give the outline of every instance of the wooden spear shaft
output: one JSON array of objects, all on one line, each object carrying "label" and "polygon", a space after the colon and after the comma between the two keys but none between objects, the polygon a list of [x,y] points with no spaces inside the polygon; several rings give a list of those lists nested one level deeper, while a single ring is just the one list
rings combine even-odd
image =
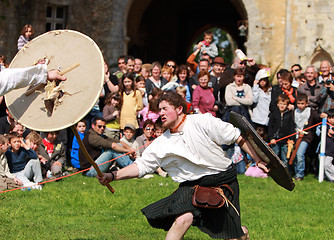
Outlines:
[{"label": "wooden spear shaft", "polygon": [[[91,157],[87,151],[87,150],[84,145],[74,125],[70,127],[71,128],[79,144],[80,148],[83,152],[85,156],[92,165],[96,171],[99,176],[102,177],[103,175],[97,164],[95,162]],[[106,184],[107,188],[109,189],[111,193],[114,193],[115,191],[111,186],[110,184]]]}]

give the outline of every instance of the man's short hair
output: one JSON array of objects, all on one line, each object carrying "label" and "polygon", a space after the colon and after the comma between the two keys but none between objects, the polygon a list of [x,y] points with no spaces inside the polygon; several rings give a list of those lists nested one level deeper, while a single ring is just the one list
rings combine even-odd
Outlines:
[{"label": "man's short hair", "polygon": [[286,72],[284,72],[280,74],[281,79],[286,80],[288,80],[291,84],[293,82],[293,78],[291,73],[288,71]]},{"label": "man's short hair", "polygon": [[298,93],[297,97],[297,101],[303,101],[308,102],[308,98],[307,94],[303,93]]},{"label": "man's short hair", "polygon": [[280,76],[285,73],[291,73],[286,69],[280,69],[277,73],[278,74],[276,74],[278,78],[279,74]]},{"label": "man's short hair", "polygon": [[187,112],[187,106],[186,102],[178,93],[170,91],[167,91],[159,100],[159,104],[163,101],[165,101],[169,103],[171,105],[176,108],[181,106],[183,108],[182,111],[185,115]]},{"label": "man's short hair", "polygon": [[129,60],[132,60],[134,63],[135,59],[133,56],[126,56],[124,59],[125,64],[127,64]]},{"label": "man's short hair", "polygon": [[97,116],[93,118],[92,124],[95,125],[96,125],[96,122],[100,120],[101,121],[106,122],[104,118],[102,117]]},{"label": "man's short hair", "polygon": [[302,71],[302,68],[300,64],[294,64],[291,66],[291,70],[293,67],[298,67],[300,71],[301,69]]},{"label": "man's short hair", "polygon": [[205,58],[201,58],[199,61],[199,62],[203,62],[204,61],[208,63],[208,65],[210,65],[210,61],[209,60]]}]

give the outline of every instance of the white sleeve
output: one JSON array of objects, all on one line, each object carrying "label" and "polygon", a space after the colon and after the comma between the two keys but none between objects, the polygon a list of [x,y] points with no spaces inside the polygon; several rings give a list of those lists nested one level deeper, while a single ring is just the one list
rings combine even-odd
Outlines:
[{"label": "white sleeve", "polygon": [[141,177],[148,173],[154,173],[159,166],[160,166],[157,160],[157,156],[155,152],[151,150],[155,149],[154,142],[152,142],[145,150],[142,154],[142,156],[136,159],[135,164],[136,162],[139,172],[139,177]]},{"label": "white sleeve", "polygon": [[47,68],[45,64],[39,64],[37,65],[32,67],[24,68],[8,68],[0,72],[0,96],[4,95],[10,91],[14,89],[22,88],[27,86],[30,85],[36,85],[40,83],[46,83],[47,77]]}]

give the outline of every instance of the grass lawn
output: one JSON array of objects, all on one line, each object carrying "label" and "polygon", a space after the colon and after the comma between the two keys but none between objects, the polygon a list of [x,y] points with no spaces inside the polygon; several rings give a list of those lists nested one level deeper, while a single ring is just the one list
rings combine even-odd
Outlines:
[{"label": "grass lawn", "polygon": [[[111,184],[116,190],[116,194],[111,194],[107,188],[100,185],[95,178],[90,179],[79,174],[57,182],[47,183],[41,191],[24,192],[19,190],[0,194],[0,216],[1,220],[0,239],[115,239],[164,239],[165,231],[150,227],[140,210],[147,205],[170,194],[178,187],[170,178],[163,178],[157,175],[151,179],[135,179],[117,182]],[[239,176],[242,224],[248,225],[251,239],[291,239],[296,240],[313,239],[334,239],[334,212],[333,208],[334,198],[334,184],[327,182],[320,183],[312,176],[307,176],[303,181],[297,182],[294,191],[290,192],[278,186],[271,178],[261,179]],[[210,239],[207,235],[192,226],[185,236],[185,240]]]}]

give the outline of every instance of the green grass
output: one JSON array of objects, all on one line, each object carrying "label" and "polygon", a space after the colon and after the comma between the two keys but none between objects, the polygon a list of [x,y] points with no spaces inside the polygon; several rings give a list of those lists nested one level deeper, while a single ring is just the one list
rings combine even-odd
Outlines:
[{"label": "green grass", "polygon": [[[0,194],[0,239],[131,239],[164,239],[166,233],[162,230],[151,228],[139,209],[170,194],[178,187],[170,178],[165,179],[157,175],[151,179],[135,179],[116,182],[111,184],[116,190],[116,194],[111,194],[107,188],[100,185],[96,178],[87,178],[79,174],[57,182],[47,183],[41,191],[24,192],[19,190]],[[327,182],[319,183],[314,177],[308,176],[302,181],[296,183],[295,191],[290,192],[280,187],[271,179],[259,179],[242,176],[238,176],[241,190],[241,214],[242,224],[248,225],[250,232],[251,239],[313,239],[334,239],[334,212],[333,208],[334,198],[334,184]],[[185,240],[210,239],[207,235],[202,233],[196,227],[191,227],[185,236]]]}]

